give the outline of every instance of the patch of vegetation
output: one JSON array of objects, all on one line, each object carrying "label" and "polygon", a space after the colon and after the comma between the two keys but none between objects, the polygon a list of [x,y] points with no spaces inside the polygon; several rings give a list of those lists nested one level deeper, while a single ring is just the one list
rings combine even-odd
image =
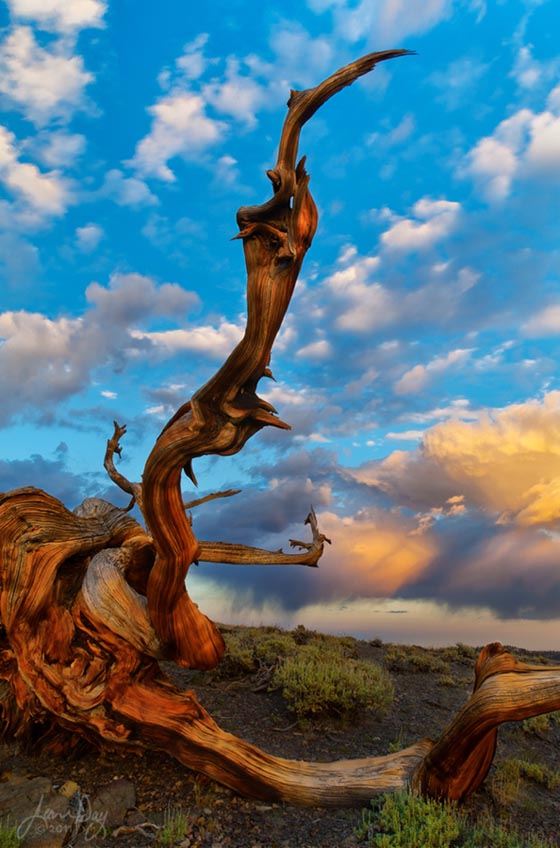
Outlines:
[{"label": "patch of vegetation", "polygon": [[522,779],[520,761],[512,757],[497,764],[489,784],[491,793],[497,804],[501,807],[509,808],[519,798],[522,784]]},{"label": "patch of vegetation", "polygon": [[173,809],[168,808],[164,811],[163,824],[157,835],[156,846],[173,846],[183,840],[189,829],[189,814],[180,808]]},{"label": "patch of vegetation", "polygon": [[515,775],[515,779],[524,778],[531,782],[544,787],[550,790],[553,790],[560,786],[560,771],[551,769],[547,765],[540,763],[532,762],[515,758],[510,758],[497,765],[496,772],[501,772],[508,771],[511,775]]},{"label": "patch of vegetation", "polygon": [[333,642],[319,642],[313,641],[301,646],[297,652],[289,656],[276,668],[272,681],[272,686],[281,688],[283,697],[298,719],[331,715],[341,717],[351,715],[361,710],[374,710],[380,713],[385,712],[393,701],[393,686],[389,676],[381,667],[365,661],[347,657],[344,646]]},{"label": "patch of vegetation", "polygon": [[437,681],[439,686],[450,688],[454,687],[460,684],[460,682],[457,678],[450,674],[443,674],[439,676]]},{"label": "patch of vegetation", "polygon": [[433,800],[416,797],[405,792],[398,792],[381,796],[371,802],[372,809],[363,811],[361,823],[355,831],[356,837],[370,846],[377,848],[446,848],[455,844],[461,833],[462,820],[455,806],[449,805],[442,805]]},{"label": "patch of vegetation", "polygon": [[508,828],[489,819],[480,820],[474,824],[469,824],[467,816],[456,805],[418,797],[405,792],[399,792],[392,794],[386,794],[371,802],[371,809],[362,811],[362,819],[355,831],[356,838],[371,848],[491,848],[552,848],[552,843],[537,836],[523,837],[513,828]]},{"label": "patch of vegetation", "polygon": [[17,825],[10,825],[10,821],[9,818],[5,820],[0,820],[0,848],[20,848],[23,843],[23,839],[18,836],[18,829]]},{"label": "patch of vegetation", "polygon": [[211,673],[211,678],[235,678],[257,673],[270,666],[274,666],[283,658],[297,651],[297,643],[292,634],[273,627],[241,627],[223,632],[226,649],[223,659]]},{"label": "patch of vegetation", "polygon": [[210,679],[237,678],[251,676],[255,689],[280,689],[289,709],[294,712],[298,720],[329,716],[344,717],[366,709],[383,713],[392,704],[393,688],[389,674],[378,665],[356,658],[356,641],[350,637],[339,637],[315,632],[299,626],[290,633],[273,627],[241,627],[224,631],[226,652],[220,665],[210,673]]},{"label": "patch of vegetation", "polygon": [[437,653],[444,660],[465,664],[470,666],[475,661],[479,653],[479,649],[473,647],[460,642],[459,642],[454,646],[438,649]]},{"label": "patch of vegetation", "polygon": [[450,670],[448,662],[435,652],[415,646],[390,645],[386,653],[385,662],[390,671],[401,672],[426,673],[435,673],[443,675],[449,674]]},{"label": "patch of vegetation", "polygon": [[522,728],[525,733],[531,734],[539,736],[548,732],[551,727],[551,721],[550,714],[542,714],[524,720],[522,723]]}]

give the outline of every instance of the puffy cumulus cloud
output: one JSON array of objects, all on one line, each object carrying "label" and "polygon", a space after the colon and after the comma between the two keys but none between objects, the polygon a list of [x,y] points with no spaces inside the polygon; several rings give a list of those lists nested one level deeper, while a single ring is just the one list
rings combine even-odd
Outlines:
[{"label": "puffy cumulus cloud", "polygon": [[335,58],[335,52],[331,39],[322,36],[314,37],[298,23],[285,21],[273,30],[270,39],[270,45],[276,56],[276,74],[273,67],[267,70],[266,75],[272,79],[279,76],[278,72],[280,68],[280,75],[288,79],[292,85],[305,86],[315,86],[318,80],[332,71]]},{"label": "puffy cumulus cloud", "polygon": [[302,326],[309,332],[309,317],[315,315],[322,327],[327,317],[335,330],[354,334],[368,334],[393,327],[447,325],[455,319],[463,321],[468,312],[464,301],[479,281],[480,275],[470,267],[457,267],[452,263],[428,262],[421,268],[416,268],[420,283],[416,288],[401,290],[394,283],[390,289],[383,281],[389,274],[394,275],[394,255],[360,257],[354,246],[345,246],[333,270],[321,283],[321,310],[319,315],[312,299],[317,297],[316,292],[305,294],[299,293],[295,308],[302,311]]},{"label": "puffy cumulus cloud", "polygon": [[472,353],[472,349],[458,349],[452,351],[444,357],[435,357],[426,365],[417,364],[407,371],[395,384],[394,389],[397,394],[414,394],[419,392],[435,377],[447,371],[451,368],[459,368],[465,365]]},{"label": "puffy cumulus cloud", "polygon": [[68,181],[63,178],[58,171],[44,173],[33,163],[21,161],[15,136],[4,127],[0,125],[0,180],[11,193],[20,201],[24,208],[29,208],[40,217],[47,216],[57,216],[63,214],[70,200],[70,190]]},{"label": "puffy cumulus cloud", "polygon": [[423,198],[416,202],[413,208],[414,219],[405,218],[397,220],[381,237],[382,244],[388,249],[402,251],[413,251],[429,249],[437,243],[451,234],[458,226],[461,207],[457,202],[445,200],[432,200],[428,198]]},{"label": "puffy cumulus cloud", "polygon": [[81,227],[76,228],[75,234],[76,238],[76,243],[79,250],[85,253],[89,253],[94,251],[104,237],[104,232],[102,228],[92,222]]},{"label": "puffy cumulus cloud", "polygon": [[529,337],[538,338],[545,336],[555,336],[560,334],[560,304],[551,304],[530,317],[529,320],[522,325],[522,332]]},{"label": "puffy cumulus cloud", "polygon": [[100,195],[106,195],[112,197],[118,205],[136,208],[158,205],[159,201],[144,181],[136,176],[126,176],[120,169],[111,169],[106,173],[103,186],[100,191]]},{"label": "puffy cumulus cloud", "polygon": [[192,308],[198,301],[196,295],[186,292],[174,284],[156,285],[152,280],[137,274],[115,274],[106,288],[94,282],[86,289],[86,297],[91,306],[82,316],[72,318],[64,316],[52,319],[41,314],[22,311],[0,313],[0,391],[3,397],[2,420],[9,421],[11,417],[28,409],[44,411],[88,387],[95,370],[105,365],[121,371],[130,360],[154,355],[154,344],[135,335],[133,325],[146,323],[156,316],[174,317]]},{"label": "puffy cumulus cloud", "polygon": [[63,130],[54,130],[40,132],[37,137],[37,143],[34,147],[36,157],[43,163],[52,168],[62,167],[67,168],[73,166],[84,152],[87,144],[85,136],[75,133],[69,133]]},{"label": "puffy cumulus cloud", "polygon": [[85,291],[87,301],[95,306],[95,314],[104,322],[125,328],[151,315],[175,316],[189,311],[199,303],[198,296],[181,288],[178,284],[165,283],[158,286],[148,277],[136,273],[122,274],[117,273],[112,276],[107,288],[97,283],[90,284]]},{"label": "puffy cumulus cloud", "polygon": [[208,116],[204,99],[199,95],[189,91],[176,90],[163,97],[148,110],[153,118],[151,130],[137,145],[134,156],[130,163],[142,175],[155,177],[168,182],[175,181],[175,175],[167,163],[171,159],[180,156],[186,159],[196,159],[209,148],[222,140],[228,127],[224,122]]},{"label": "puffy cumulus cloud", "polygon": [[192,352],[201,353],[214,360],[223,360],[240,340],[243,334],[244,327],[227,321],[222,321],[218,327],[204,325],[190,329],[179,329],[147,332],[136,330],[131,331],[132,337],[137,340],[149,342],[155,352],[165,357],[183,352]]},{"label": "puffy cumulus cloud", "polygon": [[332,300],[336,305],[337,316],[334,322],[337,328],[347,331],[366,332],[390,324],[395,318],[395,306],[392,294],[379,283],[371,280],[371,276],[379,267],[380,261],[378,257],[358,257],[356,249],[351,247],[345,250],[338,262],[345,266],[337,270],[328,277],[324,284]]},{"label": "puffy cumulus cloud", "polygon": [[298,358],[319,361],[323,361],[330,358],[333,353],[332,345],[325,339],[321,339],[304,346],[295,353]]},{"label": "puffy cumulus cloud", "polygon": [[448,420],[427,430],[418,449],[410,451],[395,451],[382,461],[370,462],[346,472],[354,479],[384,493],[397,503],[424,512],[432,508],[442,507],[453,497],[463,497],[464,506],[486,511],[494,523],[557,527],[560,510],[559,494],[560,466],[560,392],[550,392],[541,400],[533,400],[479,413],[477,419],[472,421]]},{"label": "puffy cumulus cloud", "polygon": [[83,105],[85,88],[94,77],[85,70],[82,58],[71,53],[65,40],[54,42],[47,47],[39,46],[30,27],[15,26],[0,45],[0,94],[13,106],[21,110],[28,119],[41,126],[56,118],[64,118]]},{"label": "puffy cumulus cloud", "polygon": [[254,127],[256,123],[256,112],[266,104],[267,98],[266,89],[255,79],[241,72],[241,61],[236,57],[231,56],[227,58],[224,78],[214,79],[202,87],[202,93],[206,101],[212,105],[219,113],[230,116],[249,127]]},{"label": "puffy cumulus cloud", "polygon": [[375,40],[375,45],[392,43],[401,41],[409,35],[418,34],[428,31],[450,15],[453,7],[453,0],[428,0],[420,4],[411,4],[403,0],[380,0],[374,4],[369,0],[361,0],[356,5],[347,0],[339,2],[325,2],[325,0],[312,0],[308,4],[313,11],[321,12],[328,8],[332,9],[337,34],[342,38],[352,43],[364,38],[370,43]]},{"label": "puffy cumulus cloud", "polygon": [[547,99],[547,108],[538,114],[525,107],[500,123],[491,135],[480,140],[469,152],[459,170],[460,175],[472,176],[489,201],[501,201],[509,195],[515,180],[558,180],[560,175],[560,98],[557,94],[558,89],[553,89]]},{"label": "puffy cumulus cloud", "polygon": [[[209,38],[204,33],[185,47],[183,52],[172,65],[163,69],[158,78],[164,93],[148,110],[153,119],[150,132],[138,142],[130,163],[140,175],[173,183],[175,176],[170,161],[177,157],[205,164],[208,151],[216,149],[226,139],[232,122],[250,129],[256,127],[259,111],[278,107],[285,97],[286,77],[294,85],[316,80],[318,74],[322,75],[332,56],[332,48],[326,39],[313,39],[301,26],[283,23],[274,29],[270,39],[271,49],[276,55],[275,63],[267,63],[254,54],[242,57],[232,55],[213,57],[207,54]],[[218,180],[230,184],[237,178],[236,163],[230,156],[222,156],[218,161]]]},{"label": "puffy cumulus cloud", "polygon": [[47,30],[63,33],[74,33],[82,29],[93,27],[98,28],[104,26],[103,17],[107,8],[104,0],[60,0],[6,0],[13,17],[32,21],[40,27]]}]

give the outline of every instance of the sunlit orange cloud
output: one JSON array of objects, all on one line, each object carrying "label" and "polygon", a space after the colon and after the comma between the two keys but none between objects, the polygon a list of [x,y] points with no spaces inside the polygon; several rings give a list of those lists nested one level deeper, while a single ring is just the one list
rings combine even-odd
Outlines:
[{"label": "sunlit orange cloud", "polygon": [[451,497],[464,496],[466,506],[475,506],[493,513],[498,521],[547,526],[556,525],[560,514],[560,391],[550,391],[543,398],[480,413],[476,421],[450,420],[428,429],[424,435],[420,448],[412,451],[396,451],[380,462],[370,462],[346,472],[358,481],[380,488],[392,497],[395,503],[407,505],[420,510],[441,506]]},{"label": "sunlit orange cloud", "polygon": [[426,535],[416,535],[415,524],[392,512],[379,512],[375,514],[361,517],[343,518],[328,512],[319,514],[319,522],[322,532],[333,541],[332,546],[327,546],[321,560],[319,584],[324,597],[392,596],[400,588],[419,576],[431,562],[437,551],[436,541]]}]

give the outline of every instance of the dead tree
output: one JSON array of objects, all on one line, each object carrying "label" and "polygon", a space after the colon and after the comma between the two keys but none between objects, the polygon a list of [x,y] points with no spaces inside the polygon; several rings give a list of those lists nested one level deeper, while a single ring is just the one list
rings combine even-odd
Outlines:
[{"label": "dead tree", "polygon": [[157,662],[169,658],[185,668],[210,669],[220,661],[225,647],[218,628],[193,603],[186,588],[189,566],[200,560],[242,563],[298,563],[316,566],[326,541],[311,514],[312,542],[291,544],[301,552],[273,553],[245,546],[199,541],[194,534],[181,493],[182,469],[195,482],[192,460],[203,455],[230,455],[241,450],[249,438],[266,426],[287,428],[271,405],[257,396],[257,384],[269,371],[270,354],[317,224],[317,211],[309,191],[304,159],[296,162],[301,127],[327,99],[381,62],[408,52],[396,50],[370,54],[340,70],[311,90],[291,93],[275,166],[268,173],[274,195],[262,205],[240,208],[237,218],[246,261],[248,317],[244,337],[214,376],[181,407],[162,430],[145,465],[142,483],[131,483],[116,470],[113,459],[126,428],[117,425],[108,445],[104,464],[111,478],[138,503],[146,523],[144,528],[125,511],[99,499],[88,499],[72,512],[44,491],[29,487],[0,495],[0,727],[4,734],[17,739],[34,738],[58,752],[82,739],[139,749],[152,748],[167,751],[188,766],[248,796],[312,805],[348,805],[367,801],[373,794],[405,786],[434,797],[463,798],[481,785],[493,758],[498,724],[560,709],[560,668],[521,665],[497,643],[486,647],[477,661],[473,696],[438,742],[424,739],[398,753],[374,758],[320,764],[276,758],[219,728],[198,702],[193,691],[177,691]]}]

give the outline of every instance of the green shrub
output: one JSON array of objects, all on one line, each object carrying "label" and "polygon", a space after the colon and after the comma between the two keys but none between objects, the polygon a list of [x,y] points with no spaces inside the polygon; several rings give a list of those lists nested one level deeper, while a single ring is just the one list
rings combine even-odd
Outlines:
[{"label": "green shrub", "polygon": [[357,838],[373,848],[447,848],[455,844],[461,833],[462,819],[455,806],[439,804],[435,801],[414,796],[404,792],[397,792],[391,795],[383,795],[379,801],[372,801],[372,810],[363,812],[362,821],[355,832]]},{"label": "green shrub", "polygon": [[226,649],[223,659],[217,667],[210,674],[211,679],[236,678],[254,674],[264,667],[277,663],[279,659],[297,650],[297,645],[291,634],[275,628],[240,627],[233,630],[227,630],[223,633]]},{"label": "green shrub", "polygon": [[335,642],[321,642],[312,641],[300,646],[297,652],[285,658],[274,672],[272,686],[282,688],[282,694],[289,707],[299,719],[328,715],[346,716],[364,709],[384,712],[393,701],[393,687],[390,678],[382,668],[369,662],[347,658],[343,645]]},{"label": "green shrub", "polygon": [[524,720],[522,723],[522,727],[523,731],[529,734],[540,735],[550,730],[551,723],[549,714],[542,714]]},{"label": "green shrub", "polygon": [[523,837],[513,828],[507,828],[489,818],[481,819],[473,825],[469,824],[467,817],[455,804],[440,802],[415,796],[405,792],[384,795],[371,801],[371,809],[363,811],[361,822],[355,830],[355,836],[371,848],[553,848],[552,843],[535,835]]},{"label": "green shrub", "polygon": [[407,672],[448,674],[450,670],[448,664],[443,658],[432,651],[415,646],[404,646],[390,645],[385,658],[386,665],[390,670],[398,672]]}]

